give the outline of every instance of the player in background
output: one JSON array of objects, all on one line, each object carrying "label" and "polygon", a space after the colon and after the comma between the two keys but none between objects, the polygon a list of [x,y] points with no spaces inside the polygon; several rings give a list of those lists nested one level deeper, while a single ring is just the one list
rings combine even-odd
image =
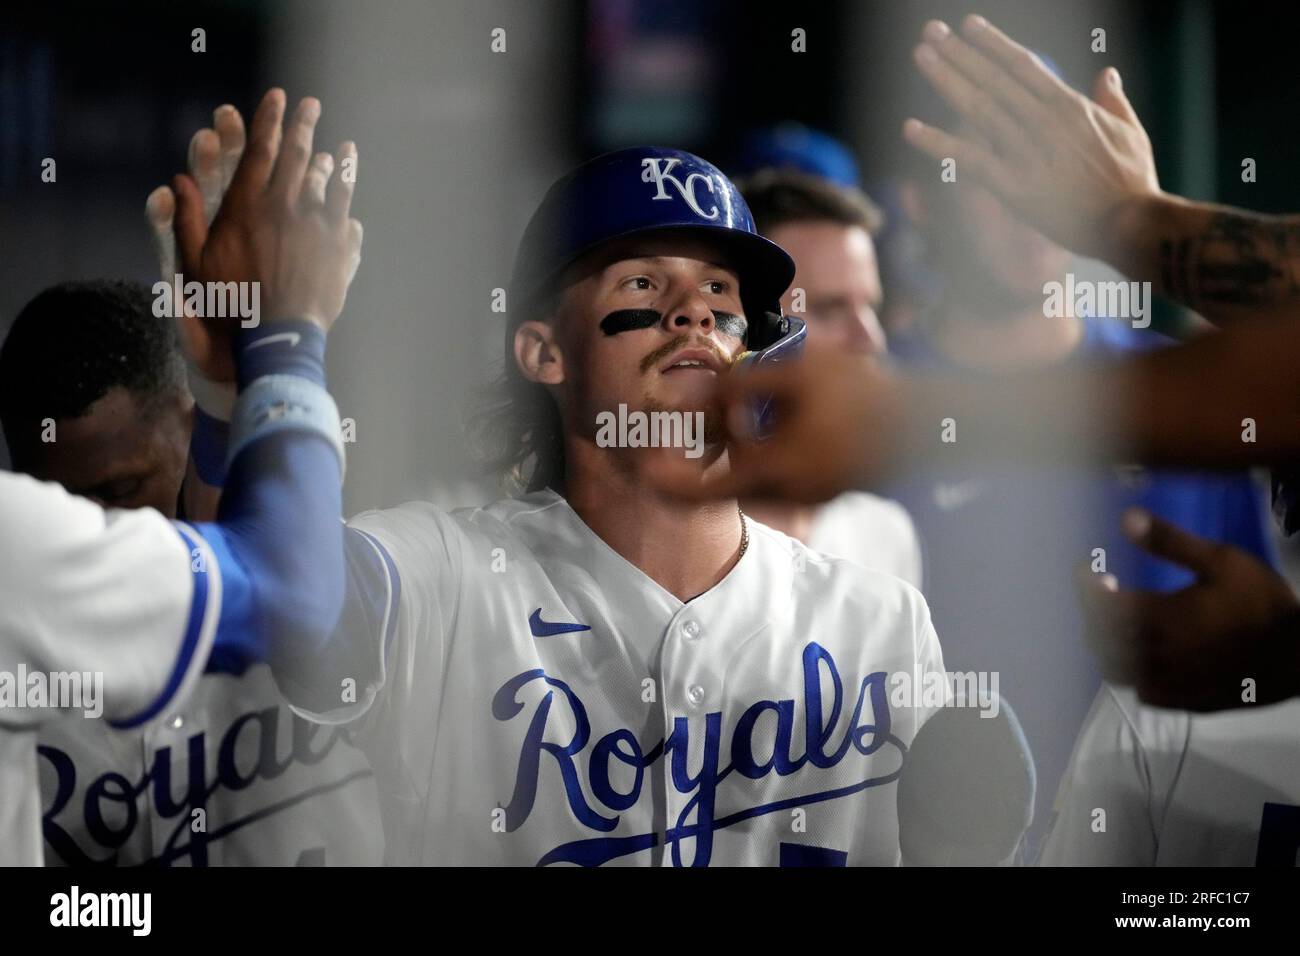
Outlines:
[{"label": "player in background", "polygon": [[[910,119],[904,130],[909,142],[931,155],[953,156],[1029,220],[1076,251],[1101,259],[1221,325],[1294,315],[1300,258],[1295,217],[1264,216],[1169,195],[1159,188],[1151,143],[1113,68],[1099,72],[1091,99],[1070,91],[1025,50],[981,17],[971,16],[963,24],[964,39],[939,20],[927,24],[915,57],[919,70],[963,119],[956,136]],[[1158,704],[1177,694],[1185,705],[1202,709],[1210,699],[1232,703],[1232,667],[1217,667],[1220,675],[1210,678],[1205,657],[1191,653],[1178,656],[1200,662],[1167,669],[1151,661],[1143,669],[1158,676],[1151,683],[1102,643],[1102,661],[1120,680],[1140,679],[1146,699]],[[1216,412],[1225,405],[1238,429],[1268,404],[1255,381],[1220,371],[1215,380],[1258,393],[1192,402],[1188,407]],[[1164,604],[1161,630],[1148,628],[1145,644],[1189,624],[1188,651],[1207,636],[1207,619],[1192,602],[1205,596],[1203,584],[1180,604]],[[1294,471],[1286,467],[1273,472],[1274,509],[1285,534],[1293,533],[1300,522]],[[1094,587],[1094,604],[1110,604],[1112,617],[1128,610],[1123,602],[1150,602],[1153,596],[1137,594],[1147,582],[1120,577],[1130,594],[1109,598]],[[1260,568],[1234,579],[1259,583],[1264,593],[1272,592],[1269,570]],[[1248,567],[1253,548],[1238,556],[1216,553],[1215,568],[1227,563]],[[1229,665],[1245,642],[1223,640],[1227,653],[1211,665]],[[1183,526],[1190,543],[1206,530],[1176,515],[1167,515]],[[1236,609],[1252,604],[1249,594],[1226,595]],[[1014,127],[1033,131],[1031,138],[1009,134]],[[1219,621],[1241,620],[1239,615],[1220,614]],[[1191,565],[1205,579],[1210,567]],[[1194,416],[1193,428],[1207,417],[1203,412]],[[977,87],[993,95],[972,96]],[[1282,602],[1283,621],[1292,611]]]},{"label": "player in background", "polygon": [[[324,335],[341,310],[347,287],[350,235],[360,229],[348,216],[354,179],[330,176],[322,154],[312,158],[311,139],[320,104],[304,99],[283,137],[288,147],[281,156],[284,93],[272,89],[254,117],[248,151],[236,169],[227,198],[209,231],[197,186],[184,175],[176,178],[187,275],[198,281],[259,281],[265,308],[259,327],[238,335],[214,322],[190,321],[192,341],[209,346],[232,340],[241,391],[232,418],[229,474],[217,523],[174,524],[154,510],[109,511],[24,475],[0,476],[0,672],[101,673],[104,685],[103,714],[124,727],[144,725],[184,701],[204,668],[233,671],[267,655],[274,639],[319,615],[329,618],[343,601],[343,554],[329,547],[340,539],[342,445],[336,410],[324,389]],[[0,714],[0,855],[5,863],[40,864],[42,857],[35,728],[67,702],[44,701],[27,708],[6,698]],[[297,551],[282,547],[289,539],[314,557],[309,572]],[[355,147],[343,144],[339,164],[355,166]]]},{"label": "player in background", "polygon": [[[1215,474],[1129,468],[946,464],[939,462],[909,474],[889,489],[913,516],[930,561],[926,595],[945,642],[945,660],[953,671],[998,672],[1001,691],[1013,701],[1033,751],[1041,783],[1030,843],[1038,844],[1050,823],[1052,801],[1082,723],[1101,683],[1101,674],[1087,646],[1072,573],[1079,563],[1089,562],[1135,587],[1166,592],[1190,583],[1190,573],[1147,556],[1119,534],[1120,517],[1128,507],[1141,506],[1209,538],[1236,545],[1269,564],[1276,563],[1263,492],[1246,472]],[[1113,314],[1064,302],[1061,311],[1047,309],[1045,290],[1081,269],[1069,252],[1018,218],[995,196],[973,179],[946,180],[941,165],[915,152],[902,173],[898,194],[938,292],[920,311],[911,334],[893,337],[893,352],[903,368],[992,379],[1032,369],[1054,371],[1170,345],[1170,340],[1132,324],[1137,315]],[[919,95],[913,105],[926,116],[944,115],[943,104]],[[955,444],[967,442],[962,408],[950,410]]]},{"label": "player in background", "polygon": [[[741,196],[717,168],[686,152],[647,147],[619,151],[587,162],[553,185],[525,231],[511,283],[498,459],[529,488],[524,496],[449,514],[423,502],[357,516],[346,535],[358,560],[349,566],[350,597],[332,635],[307,627],[278,646],[277,680],[296,704],[326,722],[360,720],[358,735],[377,773],[390,863],[731,865],[896,864],[899,858],[894,786],[908,742],[944,693],[900,695],[892,675],[921,680],[944,669],[921,595],[900,580],[809,551],[789,537],[744,518],[735,501],[685,508],[651,490],[643,475],[655,456],[683,458],[702,474],[727,468],[720,424],[705,396],[743,348],[767,348],[794,328],[777,313],[794,268],[785,252],[757,235]],[[622,412],[688,415],[695,438],[647,448],[601,431],[600,419]],[[339,693],[341,686],[361,689],[355,703]]]},{"label": "player in background", "polygon": [[1039,865],[1148,866],[1295,866],[1300,847],[1300,699],[1257,708],[1204,714],[1141,705],[1133,689],[1105,684],[1090,711],[1062,784],[1055,821],[1040,856]]},{"label": "player in background", "polygon": [[[1150,144],[1112,68],[1100,73],[1092,99],[1067,88],[1029,52],[979,17],[965,20],[961,38],[943,25],[930,24],[915,57],[921,70],[978,136],[962,137],[909,120],[904,135],[933,158],[949,156],[1031,225],[1072,250],[1104,260],[1224,325],[1223,330],[1153,354],[1079,367],[1008,374],[993,382],[949,374],[895,375],[839,355],[811,355],[797,367],[765,371],[722,385],[719,398],[739,422],[752,395],[776,395],[784,423],[761,447],[732,432],[733,472],[710,482],[669,464],[656,475],[657,485],[693,501],[753,493],[814,502],[853,487],[878,487],[883,476],[927,462],[1057,461],[1063,465],[1109,459],[1159,465],[1235,468],[1282,463],[1300,458],[1300,396],[1290,382],[1296,341],[1294,276],[1300,260],[1291,238],[1294,217],[1263,216],[1170,196],[1159,189]],[[1259,606],[1254,590],[1268,587],[1277,575],[1242,552],[1229,552],[1193,585],[1171,594],[1109,593],[1094,579],[1090,606],[1107,617],[1094,631],[1105,675],[1136,688],[1143,701],[1207,711],[1242,706],[1240,676],[1260,673],[1257,701],[1274,702],[1300,693],[1300,629],[1295,600]],[[1145,512],[1135,512],[1128,538],[1164,558]],[[943,446],[932,425],[959,409],[963,441]],[[858,439],[829,445],[825,415],[842,415],[844,433]],[[1275,477],[1275,508],[1291,526],[1287,479]],[[1255,422],[1254,441],[1243,441],[1243,421]],[[829,449],[814,465],[806,458],[812,447]]]},{"label": "player in background", "polygon": [[1296,745],[1300,718],[1300,699],[1257,708],[1204,714],[1141,705],[1133,689],[1106,684],[1100,692],[1084,726],[1062,786],[1056,818],[1039,859],[1040,866],[1295,866],[1300,847],[1300,746]]},{"label": "player in background", "polygon": [[[1295,866],[1300,848],[1300,699],[1245,706],[1209,715],[1142,705],[1133,689],[1105,684],[1092,705],[1061,786],[1056,817],[1039,862],[1045,865]],[[1148,535],[1166,555],[1209,579],[1227,574],[1242,582],[1241,592],[1250,594],[1256,617],[1272,618],[1270,607],[1295,607],[1292,589],[1279,577],[1261,581],[1254,575],[1243,552],[1194,537],[1159,519],[1149,519]],[[1251,619],[1212,601],[1198,609],[1230,630],[1251,628]],[[1262,684],[1267,676],[1246,665],[1216,676],[1236,678],[1239,692],[1245,677]],[[1217,684],[1211,675],[1201,675],[1201,693]]]},{"label": "player in background", "polygon": [[[14,694],[19,673],[81,675],[83,687],[101,674],[103,705],[99,718],[127,725],[140,725],[186,697],[205,667],[223,611],[221,570],[204,536],[190,535],[154,511],[108,512],[51,484],[0,471],[0,678],[6,690],[0,698],[0,865],[42,865],[42,807],[38,781],[36,738],[40,725],[59,716],[56,707],[72,707],[71,701],[42,700],[39,707],[21,707]],[[82,709],[86,720],[94,719],[95,709]]]},{"label": "player in background", "polygon": [[[736,183],[750,208],[759,232],[785,249],[794,260],[797,274],[781,300],[785,313],[799,316],[807,322],[810,337],[851,353],[873,355],[885,351],[886,338],[877,316],[883,297],[873,238],[882,226],[882,214],[861,189],[793,168],[762,167]],[[848,492],[819,508],[770,502],[744,502],[745,512],[763,523],[796,537],[811,548],[898,576],[919,589],[922,585],[922,555],[916,532],[906,510],[893,501],[865,492]],[[802,157],[788,150],[777,155],[793,160]],[[821,151],[833,148],[818,140]],[[751,148],[749,158],[758,158]]]},{"label": "player in background", "polygon": [[70,493],[88,498],[105,508],[153,507],[168,518],[177,518],[180,490],[189,458],[191,402],[173,320],[152,316],[153,298],[145,286],[127,281],[64,282],[40,292],[18,313],[0,344],[0,417],[14,470],[63,485]]},{"label": "player in background", "polygon": [[[181,860],[200,865],[292,865],[303,860],[345,865],[377,864],[383,856],[377,801],[365,758],[336,729],[322,730],[293,715],[278,693],[266,664],[254,664],[242,674],[204,674],[184,705],[147,727],[119,730],[75,714],[43,724],[38,737],[47,862],[135,865]],[[154,315],[154,297],[144,285],[123,281],[63,283],[41,292],[20,313],[0,347],[0,417],[7,435],[27,436],[28,442],[9,447],[15,470],[58,484],[107,508],[153,508],[169,519],[176,519],[191,443],[193,408],[174,318]],[[110,833],[92,822],[103,810],[88,794],[100,793],[108,776],[129,781],[135,792],[135,812]],[[203,469],[211,484],[223,483],[224,461]],[[189,521],[215,519],[215,501],[208,514],[183,514]],[[202,830],[191,829],[195,809],[206,814]]]}]

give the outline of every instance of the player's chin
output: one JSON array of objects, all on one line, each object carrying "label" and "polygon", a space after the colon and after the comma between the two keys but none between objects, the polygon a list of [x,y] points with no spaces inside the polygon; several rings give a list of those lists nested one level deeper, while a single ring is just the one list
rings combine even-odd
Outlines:
[{"label": "player's chin", "polygon": [[670,412],[690,417],[691,435],[697,435],[700,423],[702,422],[704,444],[710,445],[723,441],[725,437],[725,420],[723,407],[712,392],[704,396],[683,397],[656,395],[646,398],[645,407],[647,412]]},{"label": "player's chin", "polygon": [[709,406],[716,403],[717,373],[710,370],[675,370],[658,374],[654,382],[651,397],[653,404],[668,410],[708,412]]}]

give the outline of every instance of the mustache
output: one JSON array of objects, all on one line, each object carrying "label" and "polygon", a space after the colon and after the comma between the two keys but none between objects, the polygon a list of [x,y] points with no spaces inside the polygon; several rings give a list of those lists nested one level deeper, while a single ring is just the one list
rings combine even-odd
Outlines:
[{"label": "mustache", "polygon": [[[654,326],[662,323],[663,313],[652,309],[624,309],[614,311],[606,315],[600,322],[600,328],[607,337],[626,332]],[[743,316],[718,310],[711,310],[718,331],[744,341],[748,327],[747,321]]]},{"label": "mustache", "polygon": [[654,368],[673,353],[687,346],[708,350],[715,355],[724,367],[730,366],[733,362],[733,358],[729,356],[711,340],[702,336],[683,335],[675,337],[664,345],[656,349],[643,358],[640,364],[640,372],[645,373]]}]

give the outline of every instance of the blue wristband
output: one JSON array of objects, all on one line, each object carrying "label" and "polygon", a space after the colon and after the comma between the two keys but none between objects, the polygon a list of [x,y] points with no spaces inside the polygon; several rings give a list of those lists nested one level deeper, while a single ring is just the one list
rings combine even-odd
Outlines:
[{"label": "blue wristband", "polygon": [[325,384],[325,364],[326,334],[319,326],[305,319],[264,323],[252,328],[240,330],[235,350],[236,356],[238,386],[241,392],[259,378],[268,375],[290,375],[307,380],[323,388]]},{"label": "blue wristband", "polygon": [[243,449],[264,437],[286,430],[316,434],[331,444],[338,459],[341,476],[345,466],[345,455],[337,407],[329,393],[322,386],[295,375],[272,374],[261,376],[246,389],[241,390],[233,410],[228,455],[228,467],[233,464]]},{"label": "blue wristband", "polygon": [[204,412],[199,406],[194,406],[194,423],[191,437],[190,454],[198,476],[204,484],[220,488],[224,484],[230,432],[230,425]]}]

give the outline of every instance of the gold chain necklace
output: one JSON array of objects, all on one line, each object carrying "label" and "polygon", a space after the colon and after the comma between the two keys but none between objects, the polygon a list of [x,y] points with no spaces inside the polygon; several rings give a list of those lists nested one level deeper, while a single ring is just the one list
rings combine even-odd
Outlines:
[{"label": "gold chain necklace", "polygon": [[742,525],[742,535],[739,555],[737,560],[744,555],[749,545],[749,533],[745,514],[738,504],[737,509]]}]

